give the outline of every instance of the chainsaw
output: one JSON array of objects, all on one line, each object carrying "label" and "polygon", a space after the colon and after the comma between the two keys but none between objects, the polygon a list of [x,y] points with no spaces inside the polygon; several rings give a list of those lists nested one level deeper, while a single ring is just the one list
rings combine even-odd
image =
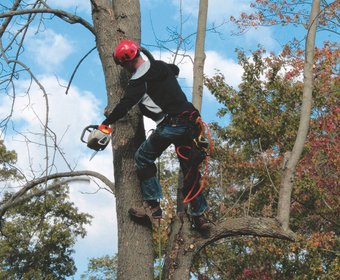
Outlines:
[{"label": "chainsaw", "polygon": [[[112,130],[110,127],[102,124],[103,125],[90,125],[84,128],[84,129],[81,135],[81,140],[82,142],[87,144],[87,147],[95,151],[90,158],[90,160],[100,151],[104,150],[110,141],[110,137]],[[84,139],[87,133],[89,133],[87,137],[87,140]]]}]

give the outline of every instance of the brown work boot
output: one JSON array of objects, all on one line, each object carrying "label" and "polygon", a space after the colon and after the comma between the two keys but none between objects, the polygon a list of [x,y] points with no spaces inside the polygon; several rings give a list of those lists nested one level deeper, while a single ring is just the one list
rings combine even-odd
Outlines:
[{"label": "brown work boot", "polygon": [[130,208],[128,212],[129,212],[130,215],[136,218],[143,219],[149,217],[147,218],[154,219],[161,219],[162,217],[162,210],[158,202],[152,202],[144,201],[142,207],[138,207]]},{"label": "brown work boot", "polygon": [[196,216],[192,216],[192,225],[193,229],[197,230],[198,231],[208,231],[211,227],[211,225],[209,221],[205,218],[203,214],[202,215]]}]

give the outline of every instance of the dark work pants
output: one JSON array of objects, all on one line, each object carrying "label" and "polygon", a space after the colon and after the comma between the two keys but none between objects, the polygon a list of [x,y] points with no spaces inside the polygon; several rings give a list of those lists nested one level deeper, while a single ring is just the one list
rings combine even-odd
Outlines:
[{"label": "dark work pants", "polygon": [[[177,119],[174,121],[168,122],[166,121],[157,126],[153,133],[141,145],[138,149],[135,155],[137,169],[141,174],[145,170],[154,168],[156,159],[173,143],[177,149],[178,146],[190,146],[196,132],[194,125],[190,122],[186,120]],[[141,187],[144,200],[157,200],[162,198],[162,188],[156,174],[155,175],[141,181]],[[208,209],[208,205],[202,193],[200,193],[196,198],[191,201],[190,214],[193,216],[198,216]],[[178,157],[184,178],[191,168],[188,166],[188,162],[180,157]],[[199,181],[197,183],[196,189],[198,187]]]}]

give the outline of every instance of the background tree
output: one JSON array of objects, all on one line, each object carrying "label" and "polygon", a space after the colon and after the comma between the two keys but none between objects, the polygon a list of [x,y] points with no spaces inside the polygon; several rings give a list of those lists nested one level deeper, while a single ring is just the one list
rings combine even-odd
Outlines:
[{"label": "background tree", "polygon": [[[90,223],[91,218],[88,214],[80,213],[74,205],[68,201],[68,187],[56,188],[56,181],[52,189],[48,192],[46,196],[41,195],[46,193],[43,186],[35,186],[28,195],[35,198],[27,202],[23,201],[15,207],[10,207],[5,215],[1,215],[0,224],[0,278],[3,279],[63,279],[74,274],[76,270],[75,264],[71,256],[73,252],[73,247],[78,236],[84,236],[86,233],[84,226]],[[15,165],[17,157],[15,151],[8,151],[2,141],[0,141],[0,160],[1,164],[0,175],[0,182],[7,182],[20,179],[22,177]],[[12,193],[6,191],[0,205],[5,205],[8,198],[12,197]]]},{"label": "background tree", "polygon": [[[74,245],[78,236],[84,237],[86,233],[84,226],[90,223],[90,216],[84,213],[80,213],[74,205],[74,204],[68,201],[68,187],[64,187],[60,188],[55,188],[43,196],[35,195],[33,199],[27,202],[22,203],[16,207],[11,207],[2,218],[1,222],[0,249],[0,278],[5,279],[63,279],[74,274],[76,269],[72,255]],[[38,186],[30,191],[37,193],[41,187]],[[12,195],[8,192],[1,203],[2,203]]]},{"label": "background tree", "polygon": [[195,50],[194,64],[193,75],[193,97],[192,103],[201,113],[203,90],[204,65],[205,57],[204,48],[206,28],[207,17],[208,9],[208,0],[201,0],[200,2],[198,19],[197,28],[197,32]]},{"label": "background tree", "polygon": [[17,158],[17,154],[13,151],[9,151],[7,150],[3,140],[0,140],[0,167],[1,165],[0,172],[0,182],[10,180],[19,176],[17,171],[13,166],[16,162]]},{"label": "background tree", "polygon": [[310,117],[312,108],[313,74],[314,54],[316,31],[318,23],[318,19],[320,8],[320,0],[314,0],[312,3],[312,7],[309,19],[306,40],[305,52],[304,71],[303,70],[304,78],[304,83],[303,92],[299,126],[295,142],[292,151],[287,157],[287,161],[281,182],[280,189],[278,210],[278,214],[277,218],[285,229],[289,227],[289,222],[291,201],[291,197],[295,172],[297,164],[300,159],[306,139],[309,128]]},{"label": "background tree", "polygon": [[[337,43],[325,42],[324,46],[315,50],[313,100],[311,127],[302,157],[297,169],[292,200],[291,219],[291,229],[298,234],[296,242],[290,243],[264,238],[234,238],[223,244],[215,244],[204,250],[196,261],[194,269],[196,275],[203,274],[207,276],[231,279],[299,279],[303,277],[310,279],[337,279],[338,275],[338,232],[339,219],[335,218],[338,211],[338,198],[335,192],[339,166],[337,121],[339,114],[337,107],[339,100],[339,49]],[[301,77],[303,67],[304,51],[300,49],[294,52],[287,46],[280,55],[267,55],[263,49],[254,52],[250,61],[243,51],[238,51],[239,62],[244,70],[243,78],[238,91],[226,83],[223,75],[219,74],[206,80],[206,85],[223,106],[219,113],[223,117],[231,112],[232,117],[230,126],[224,127],[214,126],[219,139],[215,146],[216,165],[210,167],[220,174],[214,178],[212,184],[219,187],[209,190],[215,218],[244,215],[274,217],[277,207],[279,186],[281,178],[281,167],[285,152],[293,146],[298,124],[303,84]]]},{"label": "background tree", "polygon": [[112,257],[108,256],[103,256],[105,257],[95,258],[91,258],[89,262],[87,271],[81,275],[81,279],[98,280],[110,280],[115,279],[116,274],[117,270],[117,256]]},{"label": "background tree", "polygon": [[[247,30],[261,26],[272,26],[276,25],[287,26],[291,25],[305,30],[306,24],[309,20],[310,14],[310,4],[300,0],[275,0],[273,1],[257,0],[251,3],[254,13],[243,13],[238,17],[233,17],[229,18],[238,26],[238,32],[234,33],[242,33],[247,31]],[[318,32],[325,32],[337,35],[339,35],[339,24],[340,24],[338,16],[340,6],[339,1],[320,1],[320,8],[321,11],[318,18],[319,22],[317,28]],[[299,42],[304,42],[299,38],[295,38]]]}]

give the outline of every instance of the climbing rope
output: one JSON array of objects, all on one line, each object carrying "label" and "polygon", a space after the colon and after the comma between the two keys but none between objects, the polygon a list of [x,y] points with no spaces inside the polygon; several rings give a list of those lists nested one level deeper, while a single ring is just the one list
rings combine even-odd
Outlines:
[{"label": "climbing rope", "polygon": [[[189,180],[192,175],[195,171],[195,178],[188,192],[183,201],[184,203],[188,203],[194,199],[200,194],[204,187],[206,180],[208,172],[208,165],[210,156],[213,148],[211,135],[210,130],[207,124],[202,121],[201,117],[197,117],[195,124],[197,124],[199,129],[199,135],[193,141],[192,146],[180,146],[176,148],[176,154],[183,159],[188,161],[192,161],[191,166],[185,177],[183,181],[185,182]],[[202,161],[205,163],[204,171],[201,180],[200,186],[196,192],[194,192],[197,183],[199,179],[200,170]],[[187,157],[183,155],[182,149],[190,150],[189,156]]]}]

